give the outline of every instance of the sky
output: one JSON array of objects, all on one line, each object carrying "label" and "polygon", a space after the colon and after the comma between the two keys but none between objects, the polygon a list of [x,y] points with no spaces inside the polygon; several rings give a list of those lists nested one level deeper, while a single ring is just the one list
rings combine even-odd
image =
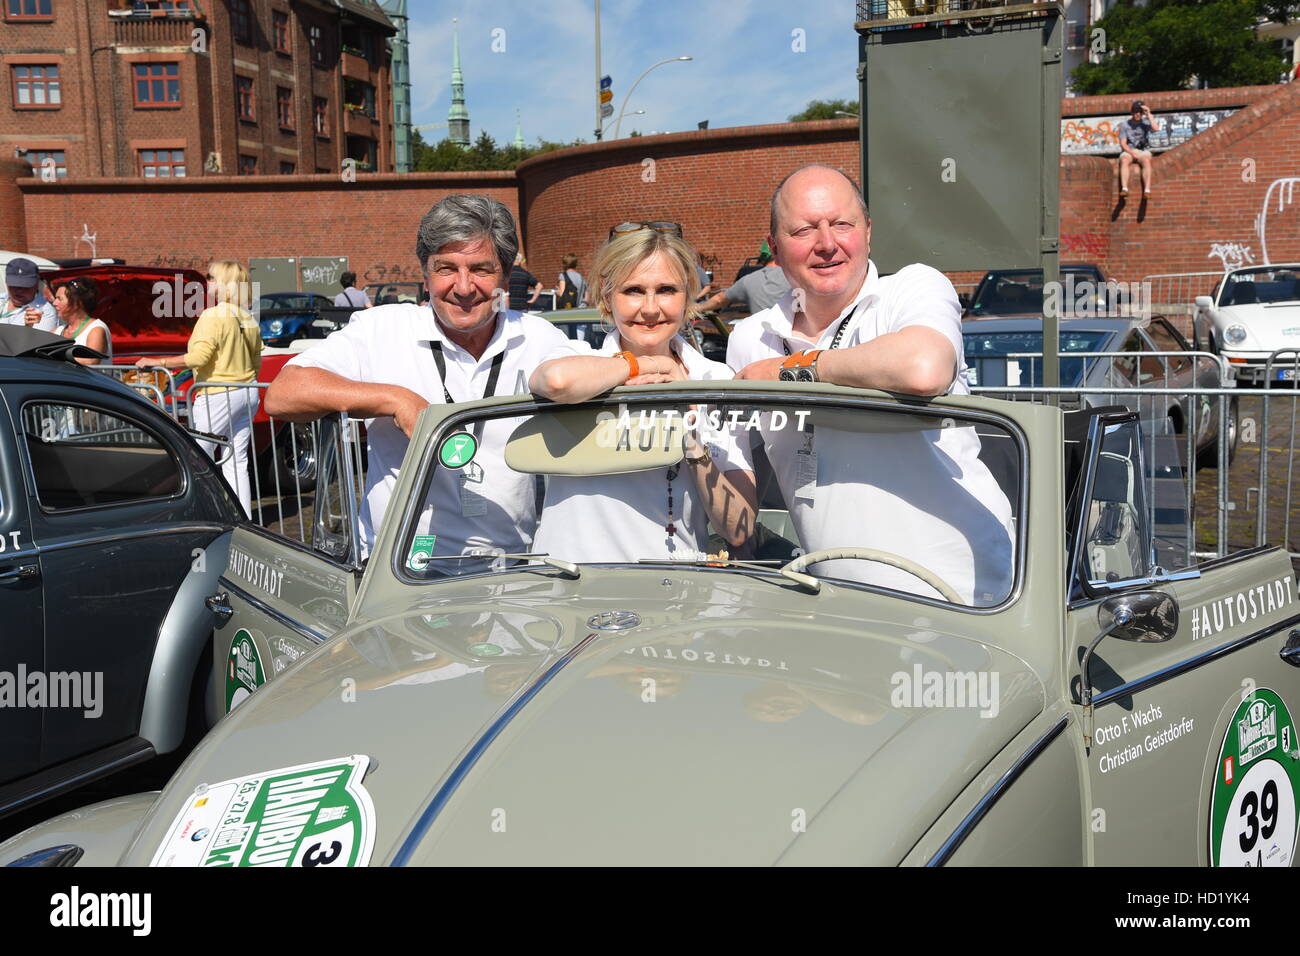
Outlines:
[{"label": "sky", "polygon": [[[712,128],[782,122],[815,99],[857,99],[857,43],[852,0],[606,0],[601,5],[601,70],[612,77],[614,116],[607,121],[605,139],[612,138],[615,121],[631,86],[648,66],[676,56],[692,56],[693,61],[664,64],[643,77],[628,103],[620,134],[693,130],[705,119]],[[413,124],[446,123],[449,106],[453,17],[457,24],[472,140],[484,129],[504,146],[514,138],[517,109],[525,142],[593,140],[595,125],[595,0],[408,0]],[[445,138],[446,128],[421,131],[427,142]]]}]

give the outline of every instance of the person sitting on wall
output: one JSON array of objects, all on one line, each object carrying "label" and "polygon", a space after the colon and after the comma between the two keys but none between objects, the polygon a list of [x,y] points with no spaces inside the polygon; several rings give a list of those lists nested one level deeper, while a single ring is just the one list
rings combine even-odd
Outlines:
[{"label": "person sitting on wall", "polygon": [[1151,195],[1152,157],[1149,141],[1150,132],[1159,132],[1161,128],[1146,104],[1141,100],[1133,102],[1131,110],[1132,116],[1119,124],[1118,133],[1121,150],[1119,169],[1121,195],[1128,195],[1131,169],[1135,164],[1139,167],[1144,195]]}]

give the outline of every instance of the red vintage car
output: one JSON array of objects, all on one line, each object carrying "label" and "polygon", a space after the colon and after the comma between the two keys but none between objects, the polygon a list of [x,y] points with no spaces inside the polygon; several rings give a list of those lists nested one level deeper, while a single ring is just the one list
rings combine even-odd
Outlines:
[{"label": "red vintage car", "polygon": [[[101,265],[64,269],[41,274],[52,290],[68,278],[81,277],[94,281],[99,298],[94,315],[110,326],[114,365],[131,367],[140,356],[184,354],[198,314],[206,278],[196,270],[122,265]],[[311,426],[294,424],[294,440],[290,439],[290,423],[276,422],[274,443],[270,420],[260,402],[253,426],[255,457],[264,481],[273,481],[272,464],[278,467],[281,483],[290,484],[297,476],[306,489],[314,482],[316,465]],[[194,383],[191,371],[174,372],[175,395],[164,381],[164,405],[177,420],[186,420],[186,396]],[[297,350],[292,348],[264,349],[258,381],[270,382]]]}]

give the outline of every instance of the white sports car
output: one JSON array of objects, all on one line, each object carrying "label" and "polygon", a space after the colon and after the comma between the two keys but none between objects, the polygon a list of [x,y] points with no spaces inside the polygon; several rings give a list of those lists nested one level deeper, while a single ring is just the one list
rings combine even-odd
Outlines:
[{"label": "white sports car", "polygon": [[[1239,382],[1264,383],[1267,378],[1290,381],[1300,376],[1300,264],[1243,267],[1227,273],[1212,296],[1199,296],[1195,298],[1194,339],[1197,347],[1220,353],[1233,365]],[[1274,360],[1271,373],[1268,368],[1270,355],[1280,350],[1286,350]]]}]

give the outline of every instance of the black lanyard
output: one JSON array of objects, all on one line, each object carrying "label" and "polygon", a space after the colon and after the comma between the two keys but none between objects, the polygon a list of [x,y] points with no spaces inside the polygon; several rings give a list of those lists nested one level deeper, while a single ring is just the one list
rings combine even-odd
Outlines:
[{"label": "black lanyard", "polygon": [[[431,347],[440,378],[446,404],[456,404],[446,386],[446,363],[441,342],[432,342]],[[504,349],[494,357],[482,398],[494,396],[504,356]],[[476,440],[480,439],[484,421],[480,419],[473,423],[471,430]]]},{"label": "black lanyard", "polygon": [[[857,311],[855,307],[855,310],[841,320],[840,325],[835,334],[827,350],[833,350],[837,348],[848,325],[855,316]],[[792,354],[788,343],[783,336],[782,341],[783,348],[787,356]]]}]

